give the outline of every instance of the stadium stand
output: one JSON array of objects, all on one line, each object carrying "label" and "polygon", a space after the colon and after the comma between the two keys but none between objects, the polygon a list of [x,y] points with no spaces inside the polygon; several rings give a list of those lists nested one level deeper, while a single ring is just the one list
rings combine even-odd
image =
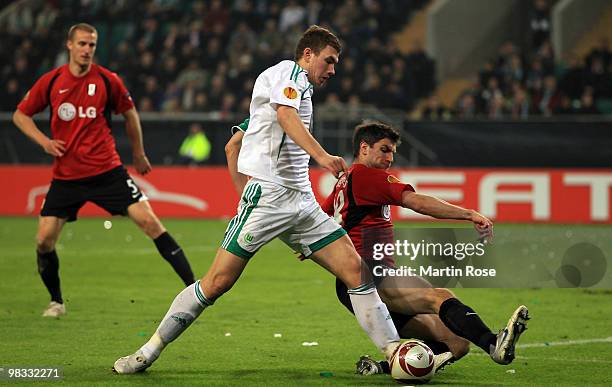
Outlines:
[{"label": "stadium stand", "polygon": [[[530,44],[522,47],[508,40],[499,47],[497,56],[484,63],[478,74],[474,76],[469,87],[459,95],[452,110],[454,117],[462,119],[484,118],[495,119],[528,119],[534,117],[544,117],[574,115],[595,115],[612,112],[610,100],[612,96],[612,69],[610,59],[612,53],[608,39],[602,37],[599,43],[584,57],[580,58],[573,56],[563,62],[555,62],[550,36],[550,20],[549,3],[545,0],[533,0],[529,23]],[[422,118],[436,120],[448,118],[450,114],[430,114],[432,106],[441,111],[445,111],[446,107],[435,105],[433,97],[422,110]]]},{"label": "stadium stand", "polygon": [[371,0],[360,2],[354,0],[310,1],[257,1],[243,0],[234,2],[190,0],[145,1],[141,2],[117,0],[58,0],[18,2],[4,12],[11,13],[7,23],[0,23],[1,46],[0,79],[3,85],[0,101],[0,111],[12,111],[36,77],[67,60],[63,47],[64,31],[75,22],[89,22],[97,27],[99,34],[97,61],[120,74],[141,111],[182,112],[219,111],[222,115],[229,112],[247,113],[252,85],[259,72],[282,58],[292,58],[295,40],[307,25],[316,24],[327,26],[338,33],[344,42],[343,64],[337,71],[344,76],[335,78],[317,97],[319,101],[334,100],[345,103],[371,104],[379,107],[409,110],[416,99],[428,95],[433,88],[433,61],[422,52],[401,54],[390,37],[407,23],[412,13],[425,5],[428,1]]}]

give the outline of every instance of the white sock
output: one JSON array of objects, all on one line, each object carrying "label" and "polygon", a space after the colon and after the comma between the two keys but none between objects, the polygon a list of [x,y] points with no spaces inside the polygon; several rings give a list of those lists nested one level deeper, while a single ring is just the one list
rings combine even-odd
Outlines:
[{"label": "white sock", "polygon": [[199,316],[206,307],[214,304],[205,297],[200,287],[200,280],[189,286],[177,295],[153,336],[140,349],[143,353],[146,359],[151,362],[157,359],[165,346],[176,339]]},{"label": "white sock", "polygon": [[386,305],[382,302],[373,282],[348,291],[355,315],[360,325],[379,349],[386,357],[388,361],[399,344],[400,339],[397,331],[394,325]]}]

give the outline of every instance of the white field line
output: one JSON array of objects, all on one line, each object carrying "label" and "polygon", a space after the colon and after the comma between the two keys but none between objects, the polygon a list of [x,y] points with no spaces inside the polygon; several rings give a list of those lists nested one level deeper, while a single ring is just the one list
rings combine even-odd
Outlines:
[{"label": "white field line", "polygon": [[569,362],[574,363],[578,362],[593,363],[597,363],[612,364],[612,360],[587,359],[580,359],[566,358],[546,357],[546,361],[547,360],[558,362]]},{"label": "white field line", "polygon": [[[134,255],[139,255],[158,254],[158,253],[155,247],[130,248],[129,247],[125,248],[115,248],[77,249],[79,254],[88,256],[97,255],[105,255],[116,254],[119,249],[123,253]],[[213,252],[217,250],[218,246],[203,246],[186,246],[182,248],[189,252]],[[9,252],[7,255],[12,256],[32,255],[32,248],[25,250],[20,248]],[[65,247],[60,243],[56,245],[58,252],[65,254],[70,254],[76,250],[69,247]]]},{"label": "white field line", "polygon": [[[546,356],[540,357],[530,357],[517,355],[515,358],[517,360],[535,360],[542,361],[542,360],[558,362],[568,362],[577,363],[575,362],[595,363],[612,364],[612,360],[588,359],[580,358],[582,359],[570,358],[562,358]],[[489,355],[482,353],[476,353],[470,352],[467,356],[489,357]]]},{"label": "white field line", "polygon": [[[116,254],[119,249],[123,253],[134,255],[140,255],[159,254],[154,246],[150,247],[132,248],[124,246],[110,249],[109,248],[81,249],[74,250],[70,246],[66,247],[62,244],[58,242],[57,247],[58,252],[64,254],[70,254],[76,251],[81,255],[91,256]],[[197,246],[180,246],[188,253],[205,253],[216,252],[220,245],[199,245]],[[29,248],[26,250],[20,248],[18,249],[13,249],[9,252],[5,251],[7,256],[12,256],[16,257],[32,255],[33,248]],[[287,256],[293,253],[285,246],[271,247],[267,245],[266,250],[283,250],[287,252]]]},{"label": "white field line", "polygon": [[[543,348],[555,346],[564,346],[583,345],[599,343],[612,343],[612,336],[611,337],[575,340],[560,341],[544,343],[534,343],[518,344],[516,348]],[[545,360],[559,362],[574,362],[597,363],[612,364],[612,360],[588,359],[562,358],[546,356],[538,357],[537,360]],[[519,360],[528,360],[532,359],[534,360],[537,358],[517,355],[515,358]],[[474,356],[483,356],[490,357],[487,354],[479,352],[470,352],[469,355]]]},{"label": "white field line", "polygon": [[534,348],[554,346],[558,346],[581,345],[595,343],[612,343],[612,336],[604,338],[583,339],[577,340],[571,340],[554,342],[536,343],[518,344],[516,348]]}]

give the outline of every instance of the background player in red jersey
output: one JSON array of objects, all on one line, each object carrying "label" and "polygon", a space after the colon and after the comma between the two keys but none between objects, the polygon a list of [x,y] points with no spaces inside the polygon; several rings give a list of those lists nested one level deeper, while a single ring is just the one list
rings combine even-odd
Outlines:
[{"label": "background player in red jersey", "polygon": [[[51,301],[42,316],[57,317],[66,313],[60,288],[58,256],[54,248],[65,222],[76,220],[79,209],[89,200],[114,215],[127,215],[153,240],[159,252],[171,265],[186,285],[194,283],[194,275],[182,250],[166,230],[154,213],[147,199],[128,174],[119,157],[111,131],[111,113],[122,114],[125,119],[127,133],[132,146],[134,167],[138,173],[143,175],[151,171],[151,166],[145,154],[139,117],[128,91],[117,74],[93,63],[98,36],[95,27],[82,23],[70,27],[66,44],[69,52],[69,63],[45,74],[35,83],[18,106],[13,116],[15,125],[53,157],[53,178],[42,208],[37,233],[37,259],[39,273],[51,296]],[[50,111],[50,124],[52,136],[48,137],[38,128],[31,117],[48,106]]]},{"label": "background player in red jersey", "polygon": [[[393,225],[390,216],[390,205],[402,206],[436,218],[466,220],[473,223],[481,238],[491,238],[493,234],[493,223],[478,212],[453,205],[431,196],[415,193],[411,185],[402,183],[387,171],[393,162],[393,156],[400,141],[400,135],[393,127],[380,123],[367,123],[356,127],[353,140],[354,162],[349,171],[338,180],[333,191],[322,205],[322,209],[339,222],[348,233],[357,251],[372,271],[376,265],[395,267],[394,257],[387,256],[381,261],[375,261],[372,256],[372,243],[394,243]],[[514,359],[514,346],[525,329],[528,312],[525,306],[519,306],[510,318],[506,327],[497,335],[493,334],[473,310],[458,300],[450,290],[432,287],[427,281],[418,277],[407,277],[400,283],[386,283],[395,280],[391,278],[380,278],[373,274],[379,281],[378,289],[382,299],[388,306],[395,325],[402,338],[420,338],[435,352],[434,370],[439,370],[445,365],[464,356],[469,350],[469,340],[487,352],[496,363],[508,364]],[[248,120],[232,128],[233,134],[225,149],[230,173],[237,190],[241,192],[248,178],[238,172],[235,166],[243,134],[248,128]],[[363,374],[389,373],[389,364],[385,361],[378,362],[364,355],[357,363],[357,372]],[[336,290],[338,298],[349,311],[353,312],[345,284],[336,278]]]}]

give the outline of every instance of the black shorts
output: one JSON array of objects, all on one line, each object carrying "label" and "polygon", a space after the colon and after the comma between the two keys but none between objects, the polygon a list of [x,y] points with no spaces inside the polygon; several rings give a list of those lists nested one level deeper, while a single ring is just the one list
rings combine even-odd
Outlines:
[{"label": "black shorts", "polygon": [[104,209],[112,215],[126,215],[128,206],[134,203],[148,199],[129,175],[123,166],[119,166],[111,170],[98,175],[75,180],[52,180],[50,187],[41,210],[41,216],[51,216],[66,219],[70,222],[76,220],[78,211],[87,202],[91,202]]}]

